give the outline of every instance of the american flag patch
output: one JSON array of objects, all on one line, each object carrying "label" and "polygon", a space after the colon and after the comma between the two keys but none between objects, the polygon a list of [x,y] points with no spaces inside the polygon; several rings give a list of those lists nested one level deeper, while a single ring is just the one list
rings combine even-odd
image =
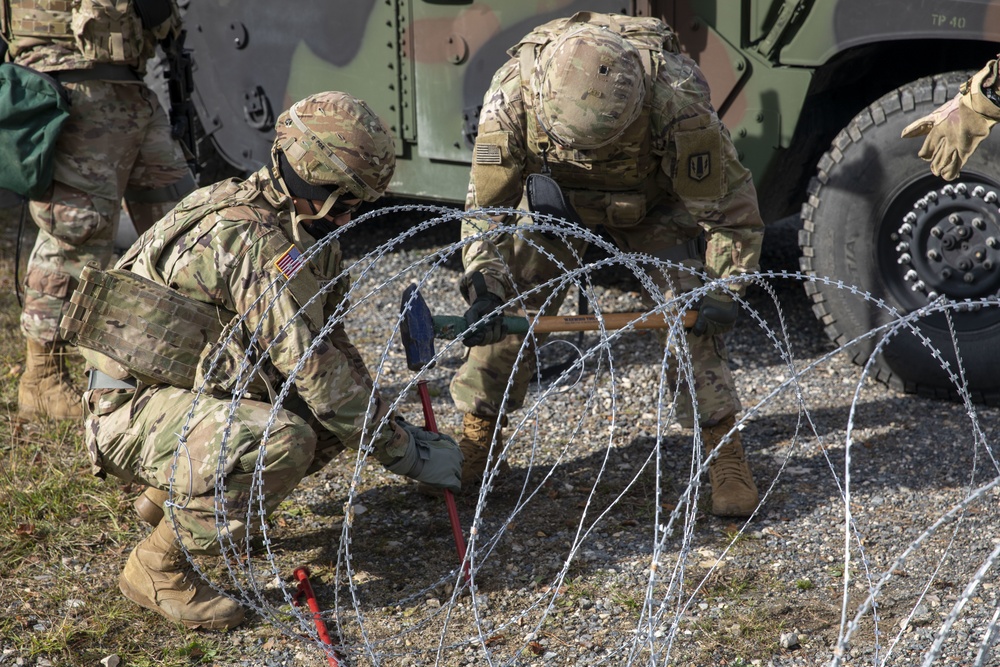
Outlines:
[{"label": "american flag patch", "polygon": [[292,278],[302,266],[301,254],[296,247],[293,245],[274,261],[274,264],[287,280]]},{"label": "american flag patch", "polygon": [[483,164],[498,165],[502,164],[502,154],[500,145],[490,144],[480,144],[476,143],[474,150],[474,162],[477,164]]}]

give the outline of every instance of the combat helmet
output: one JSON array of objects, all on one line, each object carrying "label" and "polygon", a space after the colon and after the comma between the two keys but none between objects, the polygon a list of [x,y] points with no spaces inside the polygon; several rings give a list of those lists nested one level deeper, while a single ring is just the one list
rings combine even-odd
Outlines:
[{"label": "combat helmet", "polygon": [[395,152],[390,131],[365,102],[346,93],[331,91],[311,95],[297,102],[279,116],[276,122],[276,135],[272,148],[272,162],[275,179],[286,195],[325,202],[321,215],[325,214],[339,197],[371,202],[379,198],[388,186],[395,168]]},{"label": "combat helmet", "polygon": [[539,123],[552,140],[565,147],[584,150],[602,147],[614,141],[640,114],[645,94],[645,79],[641,56],[635,46],[607,27],[584,24],[573,28],[546,44],[536,59],[531,84],[536,97],[536,112]]}]

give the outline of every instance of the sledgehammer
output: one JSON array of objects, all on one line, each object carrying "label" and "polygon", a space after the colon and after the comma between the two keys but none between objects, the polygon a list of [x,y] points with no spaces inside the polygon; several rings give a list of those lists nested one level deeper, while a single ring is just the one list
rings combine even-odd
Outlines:
[{"label": "sledgehammer", "polygon": [[[630,326],[635,329],[660,329],[669,328],[674,321],[668,316],[638,312],[626,312],[624,313],[603,313],[600,319],[595,315],[549,316],[540,316],[534,319],[535,325],[531,327],[532,321],[525,317],[504,316],[504,320],[507,326],[507,332],[514,334],[526,334],[530,329],[535,333],[545,333],[579,331],[594,331],[602,329],[613,330]],[[433,335],[439,338],[450,340],[461,338],[468,326],[463,316],[432,316]],[[682,325],[686,328],[691,328],[697,319],[698,313],[692,310],[684,313]]]},{"label": "sledgehammer", "polygon": [[[416,372],[433,365],[435,353],[434,346],[434,337],[435,331],[430,310],[414,283],[404,289],[401,305],[402,321],[400,330],[409,370]],[[445,488],[444,495],[460,561],[463,565],[464,578],[469,579],[469,565],[465,558],[466,554],[466,546],[453,493]],[[434,433],[438,433],[426,381],[421,379],[417,384],[422,405],[426,429]]]}]

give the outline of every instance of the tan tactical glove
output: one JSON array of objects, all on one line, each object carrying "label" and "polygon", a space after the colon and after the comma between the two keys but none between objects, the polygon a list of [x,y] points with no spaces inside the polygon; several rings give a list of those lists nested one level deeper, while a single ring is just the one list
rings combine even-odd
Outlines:
[{"label": "tan tactical glove", "polygon": [[983,93],[984,86],[992,87],[997,82],[997,60],[993,60],[963,85],[959,95],[936,109],[930,114],[908,125],[902,132],[902,138],[927,136],[918,154],[920,158],[929,161],[932,173],[946,180],[953,180],[957,178],[963,166],[1000,118],[1000,108]]}]

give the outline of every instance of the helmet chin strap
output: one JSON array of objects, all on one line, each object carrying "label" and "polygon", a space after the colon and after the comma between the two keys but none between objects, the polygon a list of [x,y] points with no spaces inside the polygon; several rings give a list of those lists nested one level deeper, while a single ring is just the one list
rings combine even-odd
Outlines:
[{"label": "helmet chin strap", "polygon": [[332,193],[326,199],[318,211],[312,214],[300,214],[295,208],[293,198],[292,205],[292,223],[308,223],[326,218],[329,212],[339,197],[339,193]]},{"label": "helmet chin strap", "polygon": [[329,211],[338,198],[340,193],[336,193],[330,195],[324,202],[323,206],[316,213],[309,215],[305,215],[299,214],[292,203],[292,224],[299,224],[312,236],[317,239],[321,239],[333,232],[337,229],[337,225],[327,218]]}]

